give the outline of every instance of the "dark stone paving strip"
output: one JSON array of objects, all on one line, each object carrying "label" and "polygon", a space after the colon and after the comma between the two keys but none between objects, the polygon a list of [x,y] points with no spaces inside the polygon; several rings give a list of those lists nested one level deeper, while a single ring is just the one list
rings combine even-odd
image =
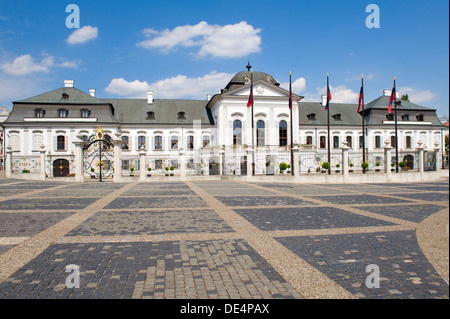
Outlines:
[{"label": "dark stone paving strip", "polygon": [[143,212],[141,211],[116,211],[112,212],[104,211],[97,213],[65,236],[101,236],[124,235],[149,235],[171,233],[205,232],[212,233],[233,232],[232,228],[227,225],[214,211],[206,210],[180,210]]},{"label": "dark stone paving strip", "polygon": [[161,197],[156,196],[147,198],[137,197],[120,197],[114,200],[103,209],[120,209],[147,208],[162,208],[185,207],[199,207],[206,206],[206,203],[197,196],[188,196]]},{"label": "dark stone paving strip", "polygon": [[[74,298],[182,298],[299,298],[298,293],[258,254],[243,240],[212,240],[210,241],[183,241],[151,243],[119,243],[57,244],[50,247],[28,263],[0,285],[0,298],[31,298],[35,299]],[[68,264],[78,265],[80,272],[80,288],[66,288],[66,280],[68,274],[65,270]]]},{"label": "dark stone paving strip", "polygon": [[99,198],[27,198],[19,198],[17,199],[6,200],[0,203],[0,210],[65,210],[82,209],[91,204]]},{"label": "dark stone paving strip", "polygon": [[445,208],[444,206],[432,205],[397,205],[393,206],[363,206],[358,208],[364,211],[368,211],[386,216],[397,218],[414,222],[419,223],[428,217],[437,212]]},{"label": "dark stone paving strip", "polygon": [[0,213],[0,237],[31,237],[64,219],[72,215],[74,213]]},{"label": "dark stone paving strip", "polygon": [[[347,205],[360,204],[378,204],[399,203],[411,203],[410,201],[401,199],[394,198],[386,196],[378,195],[380,196],[373,195],[361,194],[359,195],[347,195],[325,196],[306,196],[308,197],[325,201],[335,204]],[[399,196],[396,193],[395,196]]]},{"label": "dark stone paving strip", "polygon": [[260,229],[264,231],[283,230],[321,229],[335,228],[358,227],[387,226],[396,224],[359,215],[336,208],[332,207],[299,207],[297,208],[276,208],[266,209],[262,208],[257,210],[251,209],[235,209],[236,212]]},{"label": "dark stone paving strip", "polygon": [[[333,235],[319,236],[276,238],[279,242],[315,267],[359,298],[449,298],[449,286],[437,273],[427,260],[421,251],[414,231],[401,231],[364,234]],[[368,288],[365,281],[371,273],[367,273],[365,268],[370,265],[377,265],[380,275],[380,288]]]},{"label": "dark stone paving strip", "polygon": [[262,206],[260,207],[269,206],[275,206],[298,205],[316,205],[315,203],[306,201],[304,200],[287,196],[251,196],[247,197],[235,196],[216,196],[216,198],[223,203],[228,206]]}]

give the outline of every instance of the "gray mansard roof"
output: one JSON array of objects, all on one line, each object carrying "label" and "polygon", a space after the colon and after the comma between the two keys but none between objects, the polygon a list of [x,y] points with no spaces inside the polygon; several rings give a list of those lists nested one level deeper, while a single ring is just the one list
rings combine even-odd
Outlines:
[{"label": "gray mansard roof", "polygon": [[[207,100],[165,100],[155,99],[152,104],[148,104],[146,99],[103,99],[108,103],[112,104],[114,111],[114,115],[118,122],[122,124],[188,124],[192,125],[193,121],[200,120],[203,125],[214,125],[210,111],[206,109]],[[155,120],[147,119],[147,112],[154,112]],[[186,119],[178,119],[178,112],[184,112]]]}]

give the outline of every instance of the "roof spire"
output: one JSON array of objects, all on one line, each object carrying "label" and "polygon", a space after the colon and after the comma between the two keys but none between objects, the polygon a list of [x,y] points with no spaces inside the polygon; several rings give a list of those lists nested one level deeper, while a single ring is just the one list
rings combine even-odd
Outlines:
[{"label": "roof spire", "polygon": [[249,61],[246,67],[248,70],[249,72],[252,68],[252,65],[251,67],[250,63]]}]

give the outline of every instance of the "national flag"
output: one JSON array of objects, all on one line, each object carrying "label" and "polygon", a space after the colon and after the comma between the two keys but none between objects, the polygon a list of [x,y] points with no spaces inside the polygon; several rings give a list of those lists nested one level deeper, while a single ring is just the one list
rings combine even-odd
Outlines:
[{"label": "national flag", "polygon": [[395,82],[394,81],[394,86],[392,91],[391,94],[389,103],[388,108],[388,113],[391,113],[392,109],[392,104],[395,98],[396,94],[395,86]]},{"label": "national flag", "polygon": [[359,113],[361,109],[361,106],[363,98],[363,84],[362,82],[361,86],[359,98],[358,104],[358,108],[357,112]]},{"label": "national flag", "polygon": [[328,73],[327,76],[327,104],[326,102],[325,110],[328,110],[329,104],[329,103],[331,100],[332,99],[330,90],[329,86],[328,77]]},{"label": "national flag", "polygon": [[289,91],[289,109],[292,109],[293,101],[292,92],[291,77],[291,73],[290,71],[290,76]]},{"label": "national flag", "polygon": [[251,78],[250,93],[248,103],[247,102],[247,107],[248,107],[252,106],[254,101],[253,100],[253,76],[251,73]]}]

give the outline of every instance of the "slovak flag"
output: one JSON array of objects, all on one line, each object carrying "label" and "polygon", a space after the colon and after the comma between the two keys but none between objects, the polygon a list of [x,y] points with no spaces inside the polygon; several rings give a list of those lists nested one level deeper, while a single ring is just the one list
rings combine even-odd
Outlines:
[{"label": "slovak flag", "polygon": [[396,94],[395,89],[395,85],[394,85],[390,98],[389,104],[388,107],[388,113],[391,113],[392,109],[392,104],[395,98]]},{"label": "slovak flag", "polygon": [[247,107],[249,107],[253,105],[253,83],[251,82],[250,88],[250,92],[249,99],[247,105]]},{"label": "slovak flag", "polygon": [[357,112],[359,113],[361,108],[361,105],[363,97],[363,86],[361,86],[360,94],[359,97],[358,108]]},{"label": "slovak flag", "polygon": [[289,91],[289,109],[292,109],[293,102],[292,91],[291,78],[291,74],[290,72],[290,76]]},{"label": "slovak flag", "polygon": [[329,104],[329,103],[331,100],[332,99],[330,89],[328,85],[327,88],[327,102],[325,108],[325,110],[328,110]]}]

